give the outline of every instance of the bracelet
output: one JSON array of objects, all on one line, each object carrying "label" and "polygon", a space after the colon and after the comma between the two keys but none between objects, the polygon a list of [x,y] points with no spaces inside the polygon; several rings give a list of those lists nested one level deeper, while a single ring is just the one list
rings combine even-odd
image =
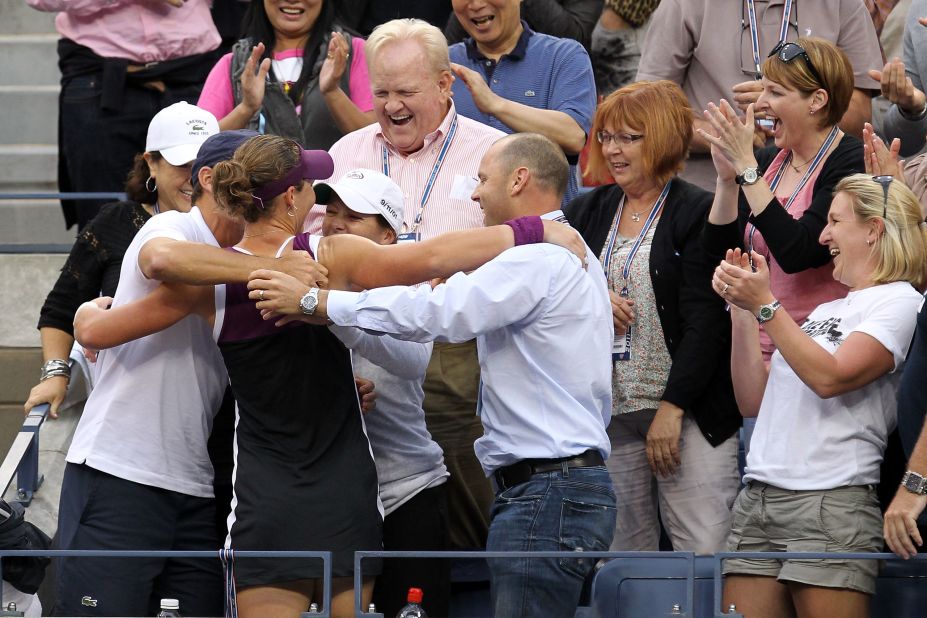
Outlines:
[{"label": "bracelet", "polygon": [[44,381],[52,377],[65,377],[69,380],[71,372],[71,368],[68,361],[59,359],[52,359],[43,364],[41,369],[40,382]]},{"label": "bracelet", "polygon": [[514,233],[514,245],[518,246],[543,242],[544,232],[543,222],[539,216],[524,216],[504,222],[505,224],[512,228]]},{"label": "bracelet", "polygon": [[907,113],[902,107],[898,106],[898,110],[900,114],[905,120],[912,121],[919,121],[923,119],[927,116],[927,101],[926,99],[923,108],[918,112],[914,114]]}]

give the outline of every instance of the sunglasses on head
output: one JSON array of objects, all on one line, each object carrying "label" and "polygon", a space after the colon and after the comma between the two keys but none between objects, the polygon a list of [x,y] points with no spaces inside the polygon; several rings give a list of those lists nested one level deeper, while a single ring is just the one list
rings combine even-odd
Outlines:
[{"label": "sunglasses on head", "polygon": [[776,45],[768,55],[768,57],[776,56],[784,63],[791,63],[795,58],[800,57],[804,60],[808,69],[819,85],[824,86],[824,81],[813,64],[810,57],[804,49],[798,43],[782,41]]},{"label": "sunglasses on head", "polygon": [[872,180],[882,186],[883,192],[883,213],[882,217],[885,221],[887,213],[887,204],[889,189],[894,177],[890,175],[880,175],[878,176],[873,176]]}]

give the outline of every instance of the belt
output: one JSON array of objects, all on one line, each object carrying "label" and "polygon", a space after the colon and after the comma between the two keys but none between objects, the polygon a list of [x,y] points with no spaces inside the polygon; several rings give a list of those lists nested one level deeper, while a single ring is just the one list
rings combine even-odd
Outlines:
[{"label": "belt", "polygon": [[604,460],[599,451],[595,449],[590,449],[578,455],[556,459],[526,459],[498,469],[493,473],[493,477],[499,490],[507,489],[526,482],[535,474],[574,468],[604,466]]}]

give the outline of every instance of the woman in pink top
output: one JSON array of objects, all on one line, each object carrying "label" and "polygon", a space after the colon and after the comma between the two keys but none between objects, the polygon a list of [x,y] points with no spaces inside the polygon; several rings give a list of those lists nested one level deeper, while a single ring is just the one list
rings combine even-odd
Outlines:
[{"label": "woman in pink top", "polygon": [[219,120],[221,130],[246,128],[287,137],[310,149],[327,149],[343,135],[374,122],[372,101],[362,39],[350,35],[334,23],[335,10],[331,0],[252,0],[244,21],[245,36],[214,66],[205,84],[197,105],[212,112]]},{"label": "woman in pink top", "polygon": [[[777,45],[763,64],[763,91],[754,108],[749,106],[745,120],[739,120],[726,100],[718,106],[710,103],[705,115],[714,128],[713,135],[699,130],[712,145],[712,155],[718,174],[715,196],[703,237],[707,249],[720,260],[726,249],[741,247],[764,254],[769,265],[771,288],[789,314],[799,325],[818,304],[846,296],[847,287],[833,279],[831,258],[826,247],[817,242],[825,225],[834,187],[844,176],[865,171],[862,142],[840,130],[837,124],[849,105],[853,90],[853,71],[846,54],[827,40],[811,37]],[[753,152],[754,118],[764,117],[770,124],[775,146]],[[761,330],[761,345],[764,359],[768,361],[776,346]]]}]

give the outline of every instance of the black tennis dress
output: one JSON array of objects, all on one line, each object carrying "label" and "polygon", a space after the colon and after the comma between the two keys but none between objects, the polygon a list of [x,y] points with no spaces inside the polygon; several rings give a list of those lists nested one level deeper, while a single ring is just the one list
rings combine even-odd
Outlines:
[{"label": "black tennis dress", "polygon": [[[234,489],[226,547],[238,550],[305,550],[333,552],[333,577],[353,576],[353,551],[382,549],[382,507],[378,497],[376,469],[359,407],[348,349],[325,327],[298,323],[279,328],[262,319],[244,284],[217,286],[215,331],[237,405],[236,409]],[[235,580],[240,587],[322,577],[322,562],[315,559],[235,559]],[[310,251],[309,234],[295,237],[294,247]],[[376,563],[365,561],[364,574],[377,574]]]}]

